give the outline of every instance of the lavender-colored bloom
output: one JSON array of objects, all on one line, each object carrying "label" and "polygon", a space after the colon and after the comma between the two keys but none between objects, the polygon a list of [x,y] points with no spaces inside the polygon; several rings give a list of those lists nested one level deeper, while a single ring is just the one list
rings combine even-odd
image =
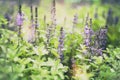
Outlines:
[{"label": "lavender-colored bloom", "polygon": [[84,28],[85,38],[85,45],[88,47],[90,44],[90,30],[86,24],[85,30]]},{"label": "lavender-colored bloom", "polygon": [[88,24],[89,14],[87,14],[85,26],[84,31],[86,38],[88,36],[90,32],[90,27],[89,29]]},{"label": "lavender-colored bloom", "polygon": [[107,44],[107,25],[105,28],[101,28],[100,30],[96,32],[94,40],[94,44],[91,49],[93,53],[98,53],[96,54],[102,56],[103,52],[104,49],[105,51]]},{"label": "lavender-colored bloom", "polygon": [[90,39],[87,39],[86,37],[85,41],[85,45],[88,47],[90,44]]},{"label": "lavender-colored bloom", "polygon": [[61,62],[63,59],[63,53],[64,43],[64,39],[65,35],[63,29],[63,27],[61,27],[59,40],[58,51],[59,56],[60,55]]},{"label": "lavender-colored bloom", "polygon": [[85,35],[88,36],[89,36],[90,30],[88,26],[89,25],[86,25],[84,31]]},{"label": "lavender-colored bloom", "polygon": [[93,34],[93,30],[89,27],[87,26],[89,25],[86,25],[84,30],[85,36],[85,43],[86,47],[89,47],[91,43],[91,38]]},{"label": "lavender-colored bloom", "polygon": [[94,33],[94,31],[92,29],[92,18],[90,18],[90,27],[89,32],[90,30],[90,35],[91,37]]},{"label": "lavender-colored bloom", "polygon": [[90,47],[92,53],[95,53],[93,54],[98,53],[96,54],[102,56],[102,54],[103,52],[101,48],[93,47],[94,46]]},{"label": "lavender-colored bloom", "polygon": [[107,27],[105,28],[101,28],[98,35],[98,41],[99,45],[98,46],[103,50],[107,49],[106,48],[107,42]]},{"label": "lavender-colored bloom", "polygon": [[16,22],[17,26],[22,26],[23,24],[24,18],[24,14],[22,13],[23,14],[18,13],[16,18]]},{"label": "lavender-colored bloom", "polygon": [[102,49],[97,49],[96,52],[101,56],[102,56],[102,52],[103,54]]},{"label": "lavender-colored bloom", "polygon": [[106,37],[107,29],[105,28],[101,28],[99,34],[99,39],[106,39]]},{"label": "lavender-colored bloom", "polygon": [[[85,36],[85,38],[84,43],[87,48],[87,51],[91,53],[92,54],[98,53],[96,54],[102,56],[103,52],[103,50],[107,49],[106,48],[107,42],[107,25],[105,28],[101,28],[98,32],[95,33],[95,37],[93,36],[94,34],[93,30],[92,29],[92,21],[91,20],[93,19],[90,19],[90,27],[88,26],[88,22],[86,25],[84,30]],[[94,37],[94,42],[92,42],[93,37]]]},{"label": "lavender-colored bloom", "polygon": [[57,26],[56,21],[56,4],[55,0],[53,0],[52,4],[51,13],[51,25],[52,29],[51,34],[54,35],[56,31],[56,24]]},{"label": "lavender-colored bloom", "polygon": [[55,27],[56,25],[56,4],[55,0],[53,0],[51,12],[51,17],[52,23]]},{"label": "lavender-colored bloom", "polygon": [[50,40],[53,35],[52,36],[52,31],[53,29],[51,25],[47,24],[47,28],[46,35],[47,40],[46,43],[47,47],[48,47]]}]

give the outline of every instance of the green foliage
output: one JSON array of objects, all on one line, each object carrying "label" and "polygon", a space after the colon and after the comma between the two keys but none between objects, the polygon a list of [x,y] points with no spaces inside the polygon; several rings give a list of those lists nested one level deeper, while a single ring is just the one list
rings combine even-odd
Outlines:
[{"label": "green foliage", "polygon": [[55,59],[48,58],[48,61],[44,56],[45,54],[49,54],[48,53],[42,45],[43,44],[39,44],[42,46],[36,47],[35,47],[29,43],[25,41],[20,40],[19,46],[17,38],[18,40],[16,33],[8,30],[0,29],[1,38],[0,43],[0,66],[0,79],[3,80],[29,80],[37,80],[39,79],[44,80],[42,79],[49,80],[60,80],[65,78],[64,73],[65,72],[67,71],[67,67],[62,65],[60,62],[60,61],[58,58],[57,60]]}]

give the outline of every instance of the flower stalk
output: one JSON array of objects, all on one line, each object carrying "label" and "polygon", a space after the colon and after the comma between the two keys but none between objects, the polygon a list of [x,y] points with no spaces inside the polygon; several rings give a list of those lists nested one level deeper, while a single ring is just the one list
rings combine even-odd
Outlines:
[{"label": "flower stalk", "polygon": [[72,33],[74,33],[74,29],[76,26],[78,22],[78,16],[79,15],[75,14],[73,20],[73,22]]},{"label": "flower stalk", "polygon": [[35,43],[36,43],[38,36],[37,30],[38,28],[38,9],[39,8],[35,7]]},{"label": "flower stalk", "polygon": [[54,35],[56,28],[56,2],[57,1],[53,0],[52,4],[51,15],[51,23],[52,21],[51,25],[53,29],[52,28],[53,35]]},{"label": "flower stalk", "polygon": [[58,53],[60,57],[60,59],[62,62],[64,58],[63,54],[64,44],[64,39],[65,35],[63,29],[63,27],[61,27],[60,32],[59,42],[58,49]]},{"label": "flower stalk", "polygon": [[16,19],[16,23],[18,27],[18,46],[19,44],[19,38],[23,39],[21,37],[21,28],[23,24],[24,18],[24,13],[23,15],[21,8],[22,10],[22,5],[20,4],[20,0],[19,1],[19,8],[18,13]]}]

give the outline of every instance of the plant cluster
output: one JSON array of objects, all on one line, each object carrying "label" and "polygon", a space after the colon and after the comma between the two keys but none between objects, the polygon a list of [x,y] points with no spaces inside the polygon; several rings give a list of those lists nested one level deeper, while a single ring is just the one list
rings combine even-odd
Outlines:
[{"label": "plant cluster", "polygon": [[[87,14],[85,21],[83,20],[84,23],[80,24],[79,22],[81,13],[79,14],[76,13],[73,17],[73,20],[70,34],[66,29],[64,24],[62,27],[57,23],[56,15],[57,17],[56,11],[57,13],[56,4],[56,0],[52,0],[51,16],[51,20],[48,24],[47,21],[47,17],[48,16],[44,15],[44,19],[40,20],[39,19],[39,8],[32,5],[30,7],[28,11],[30,18],[29,22],[28,20],[27,22],[25,18],[26,16],[23,10],[21,3],[20,3],[18,7],[19,7],[18,12],[16,18],[16,23],[17,29],[16,31],[12,31],[8,29],[3,28],[3,25],[8,27],[7,23],[11,24],[10,21],[11,20],[8,15],[4,16],[6,17],[0,16],[0,80],[119,80],[120,78],[120,48],[110,44],[110,40],[112,40],[110,33],[112,27],[109,26],[99,21],[99,17],[103,17],[105,21],[106,19],[102,16],[103,15],[99,16],[98,9],[97,7],[95,10],[94,18],[90,18],[90,14]],[[27,36],[27,40],[24,39],[24,28],[26,22],[29,26],[28,25],[27,29],[31,30],[29,31]],[[109,13],[107,17],[107,23],[108,25],[110,23],[109,19],[112,13],[110,8],[108,13]],[[119,24],[119,20],[116,16],[115,23],[115,25]],[[101,24],[106,25],[103,27],[97,27],[96,24]],[[82,28],[80,29],[81,33],[77,32],[78,27]],[[40,22],[43,24],[38,25],[39,23]],[[41,28],[44,27],[44,29]]]}]

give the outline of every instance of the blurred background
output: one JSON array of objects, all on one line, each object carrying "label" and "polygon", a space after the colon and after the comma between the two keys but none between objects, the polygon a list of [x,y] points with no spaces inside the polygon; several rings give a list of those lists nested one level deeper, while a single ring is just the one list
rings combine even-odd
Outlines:
[{"label": "blurred background", "polygon": [[[110,39],[109,39],[112,44],[117,45],[118,45],[120,36],[118,34],[120,33],[120,29],[118,25],[120,24],[119,22],[120,12],[120,0],[56,0],[57,4],[56,5],[56,14],[57,24],[59,24],[61,26],[65,26],[67,32],[69,32],[71,31],[71,27],[70,26],[72,25],[73,17],[76,14],[78,14],[79,19],[78,20],[79,24],[78,26],[82,29],[83,27],[85,18],[88,13],[91,18],[93,18],[93,25],[94,23],[93,29],[95,30],[99,27],[106,25],[107,25],[111,26],[109,31],[110,31],[108,35]],[[35,8],[36,5],[39,9],[39,13],[38,17],[40,26],[43,22],[44,17],[46,17],[46,22],[49,23],[50,23],[51,19],[51,12],[52,0],[0,0],[0,16],[6,18],[7,21],[10,22],[8,29],[12,30],[16,30],[15,19],[16,16],[18,12],[19,7],[18,9],[19,4],[22,4],[22,10],[25,14],[26,21],[29,21],[30,19],[30,7],[32,4]],[[6,27],[3,24],[6,22],[1,19],[0,20],[0,25],[2,25],[2,27]],[[113,33],[114,31],[114,34],[110,34]],[[79,28],[78,31],[79,33]]]}]

